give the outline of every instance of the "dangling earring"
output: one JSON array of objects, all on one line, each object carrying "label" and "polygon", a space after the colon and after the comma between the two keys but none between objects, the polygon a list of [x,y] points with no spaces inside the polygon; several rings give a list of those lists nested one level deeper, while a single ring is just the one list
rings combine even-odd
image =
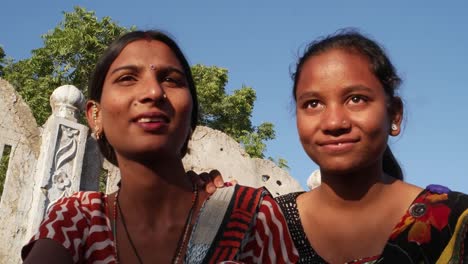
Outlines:
[{"label": "dangling earring", "polygon": [[95,103],[93,103],[92,116],[95,125],[94,128],[94,133],[97,140],[100,140],[101,138],[101,134],[99,126],[97,124],[97,111],[98,113],[97,104]]},{"label": "dangling earring", "polygon": [[394,123],[392,123],[391,128],[392,131],[394,131],[398,130],[398,125]]}]

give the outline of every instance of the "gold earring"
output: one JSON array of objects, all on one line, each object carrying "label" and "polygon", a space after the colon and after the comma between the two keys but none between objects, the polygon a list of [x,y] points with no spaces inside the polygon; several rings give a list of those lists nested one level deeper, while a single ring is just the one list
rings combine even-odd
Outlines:
[{"label": "gold earring", "polygon": [[94,133],[97,140],[100,140],[101,138],[101,134],[99,126],[97,124],[97,111],[98,113],[97,104],[95,103],[93,103],[92,116],[95,125],[94,128]]},{"label": "gold earring", "polygon": [[95,131],[94,133],[97,140],[100,140],[101,138],[101,134],[100,130],[98,126],[95,126]]}]

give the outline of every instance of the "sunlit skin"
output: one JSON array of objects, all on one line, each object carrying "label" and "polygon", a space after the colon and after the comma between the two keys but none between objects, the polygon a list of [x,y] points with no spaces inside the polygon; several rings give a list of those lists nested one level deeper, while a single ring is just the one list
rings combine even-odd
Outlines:
[{"label": "sunlit skin", "polygon": [[380,82],[370,71],[367,59],[362,56],[339,50],[333,50],[322,55],[311,57],[304,65],[297,87],[296,95],[297,105],[296,111],[299,136],[303,146],[310,158],[320,165],[322,173],[339,174],[370,167],[374,170],[378,170],[381,163],[381,158],[384,151],[390,130],[391,121],[388,112],[388,99]]},{"label": "sunlit skin", "polygon": [[[401,104],[393,102],[387,96],[380,82],[371,71],[368,59],[356,51],[337,49],[332,49],[306,59],[299,77],[296,93],[296,109],[298,133],[304,149],[311,159],[320,166],[323,185],[298,197],[297,202],[302,224],[312,247],[326,260],[332,263],[340,263],[380,254],[394,226],[421,189],[394,179],[384,174],[382,167],[382,159],[389,135],[394,136],[399,135],[402,116]],[[399,125],[397,130],[391,130],[391,123]]]},{"label": "sunlit skin", "polygon": [[[154,155],[163,154],[157,157],[159,161],[165,162],[161,159],[178,159],[182,156],[180,150],[188,136],[190,128],[190,116],[192,109],[191,97],[183,69],[175,55],[164,43],[156,41],[138,40],[125,47],[110,67],[105,80],[102,94],[101,107],[102,125],[105,129],[106,137],[115,150],[118,156],[124,156],[130,159],[143,158],[151,151]],[[156,122],[140,122],[146,118],[155,118]],[[164,92],[168,98],[163,98]],[[150,156],[152,162],[156,159]]]},{"label": "sunlit skin", "polygon": [[[179,252],[182,260],[185,254],[187,243],[179,250],[179,240],[185,228],[188,214],[192,207],[192,201],[194,194],[192,183],[218,175],[218,171],[197,175],[193,170],[186,173],[182,163],[183,147],[190,135],[193,104],[186,73],[179,60],[172,50],[162,42],[149,39],[132,41],[125,46],[111,64],[105,76],[100,101],[88,101],[86,108],[86,115],[89,125],[96,134],[103,134],[115,152],[121,176],[121,184],[118,199],[123,214],[115,218],[116,192],[107,196],[107,201],[104,205],[112,227],[116,226],[116,236],[114,240],[117,249],[119,263],[139,263],[125,230],[127,230],[143,263],[171,263],[175,254]],[[38,239],[24,263],[73,263],[72,254],[56,241],[48,239]],[[208,194],[199,187],[199,197],[194,206],[192,221],[188,226],[193,227],[197,215]],[[123,226],[122,215],[124,215],[127,228]],[[208,188],[212,193],[214,187]]]},{"label": "sunlit skin", "polygon": [[[119,199],[131,237],[144,263],[170,263],[177,248],[193,198],[192,184],[183,167],[181,150],[190,133],[190,121],[193,105],[184,70],[175,54],[166,44],[153,40],[137,40],[127,45],[110,66],[104,82],[101,100],[98,104],[98,116],[96,124],[92,117],[93,102],[88,103],[88,120],[91,127],[99,126],[114,149],[116,154],[122,178]],[[121,220],[117,220],[117,237],[120,263],[134,263],[138,262],[127,237]],[[202,192],[194,214],[196,214],[207,195]],[[111,194],[110,199],[111,205],[115,196]]]}]

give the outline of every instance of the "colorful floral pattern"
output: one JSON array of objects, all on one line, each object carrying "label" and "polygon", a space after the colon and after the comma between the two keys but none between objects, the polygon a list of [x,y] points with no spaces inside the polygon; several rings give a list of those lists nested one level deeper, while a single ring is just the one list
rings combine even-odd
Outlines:
[{"label": "colorful floral pattern", "polygon": [[419,245],[428,243],[431,239],[431,227],[433,227],[440,231],[448,225],[448,217],[451,211],[451,209],[444,203],[449,198],[447,193],[440,194],[427,192],[423,195],[418,196],[411,206],[410,206],[402,220],[394,229],[391,235],[390,239],[394,239],[399,236],[402,232],[408,228],[410,228],[408,234],[408,241],[418,243]]},{"label": "colorful floral pattern", "polygon": [[451,191],[446,187],[439,185],[429,185],[413,202],[400,222],[394,228],[387,245],[384,250],[381,256],[381,260],[388,263],[468,263],[468,195]]},{"label": "colorful floral pattern", "polygon": [[[400,222],[395,226],[387,244],[380,255],[347,262],[349,264],[412,263],[425,264],[468,263],[468,195],[456,192],[452,192],[446,187],[439,185],[430,185],[422,191],[410,206]],[[276,198],[287,219],[288,226],[300,255],[299,263],[309,263],[322,264],[327,262],[317,254],[310,244],[303,229],[297,207],[296,199],[302,193],[298,192],[285,195]]]}]

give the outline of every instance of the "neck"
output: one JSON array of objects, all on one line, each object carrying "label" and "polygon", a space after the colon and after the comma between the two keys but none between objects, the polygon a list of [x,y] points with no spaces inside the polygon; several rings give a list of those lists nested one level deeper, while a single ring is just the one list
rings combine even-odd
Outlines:
[{"label": "neck", "polygon": [[366,168],[355,172],[339,173],[321,171],[321,176],[322,184],[316,190],[320,193],[320,197],[323,197],[330,206],[334,206],[344,208],[360,207],[371,204],[379,199],[386,186],[395,180],[390,176],[386,175],[383,171],[381,167],[368,167]]},{"label": "neck", "polygon": [[186,174],[181,160],[165,161],[155,161],[150,165],[135,161],[119,159],[119,166],[121,173],[121,186],[119,196],[119,202],[129,216],[139,216],[141,221],[149,225],[155,223],[156,219],[164,216],[168,217],[175,216],[181,210],[185,211],[185,207],[190,203],[193,195],[193,188],[191,180]]}]

